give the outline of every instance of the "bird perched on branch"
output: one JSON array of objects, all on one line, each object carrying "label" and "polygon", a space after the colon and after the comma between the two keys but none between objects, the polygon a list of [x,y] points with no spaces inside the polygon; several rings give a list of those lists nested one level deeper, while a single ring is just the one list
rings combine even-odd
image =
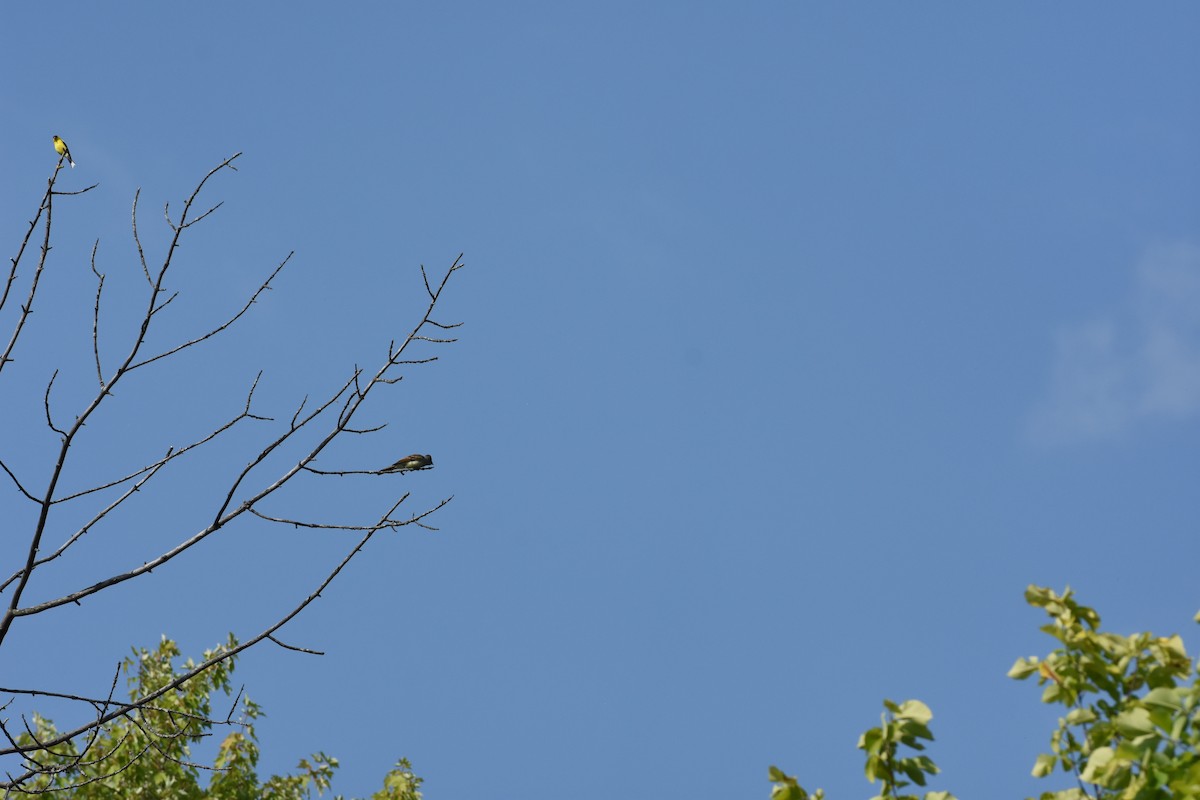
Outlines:
[{"label": "bird perched on branch", "polygon": [[73,169],[76,165],[71,156],[69,149],[64,141],[58,136],[54,134],[53,139],[54,148],[60,156],[65,156]]},{"label": "bird perched on branch", "polygon": [[403,472],[427,468],[433,465],[432,455],[412,454],[401,459],[390,466],[379,471],[383,473]]}]

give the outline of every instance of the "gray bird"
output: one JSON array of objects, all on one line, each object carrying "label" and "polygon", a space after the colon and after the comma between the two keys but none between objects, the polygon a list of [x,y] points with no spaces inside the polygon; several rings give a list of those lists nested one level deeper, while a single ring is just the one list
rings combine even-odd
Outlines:
[{"label": "gray bird", "polygon": [[381,470],[380,473],[386,473],[403,472],[422,469],[433,466],[433,462],[432,455],[413,454],[404,457],[393,464]]}]

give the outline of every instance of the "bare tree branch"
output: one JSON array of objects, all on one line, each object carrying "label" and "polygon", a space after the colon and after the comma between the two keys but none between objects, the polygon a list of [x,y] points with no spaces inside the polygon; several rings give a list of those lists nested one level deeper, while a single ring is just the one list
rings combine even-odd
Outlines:
[{"label": "bare tree branch", "polygon": [[[89,723],[38,744],[38,749],[47,749],[70,741],[90,731],[119,717],[125,716],[178,688],[210,668],[237,655],[271,636],[286,624],[297,616],[327,588],[344,568],[365,546],[378,530],[389,526],[386,520],[400,503],[396,503],[380,517],[379,525],[368,531],[327,576],[314,591],[281,618],[250,639],[233,647],[224,649],[154,691],[150,692],[103,715],[95,722]],[[37,774],[37,770],[30,770],[24,774],[0,783],[0,789],[10,789]],[[24,752],[23,748],[15,747],[0,750],[0,757]],[[448,499],[426,513],[430,513],[445,505]]]},{"label": "bare tree branch", "polygon": [[0,459],[0,466],[9,476],[20,492],[22,494],[28,499],[36,503],[41,501],[31,494],[21,483],[9,467]]},{"label": "bare tree branch", "polygon": [[[0,310],[3,310],[8,298],[12,285],[16,279],[18,266],[38,223],[50,200],[50,194],[53,184],[53,177],[34,217],[29,223],[29,227],[18,249],[17,255],[10,259],[11,266],[3,292],[0,296]],[[0,362],[1,367],[4,362]]]},{"label": "bare tree branch", "polygon": [[[264,291],[268,290],[272,281],[290,260],[294,254],[294,250],[284,259],[258,288],[242,308],[224,323],[217,327],[198,337],[182,343],[171,349],[132,364],[129,368],[130,370],[139,368],[198,344],[212,337],[226,329],[246,313]],[[152,312],[156,313],[161,307]]]},{"label": "bare tree branch", "polygon": [[154,282],[150,274],[143,247],[140,240],[137,221],[137,208],[140,195],[140,186],[135,192],[132,208],[132,234],[138,253],[140,263],[142,267],[148,284],[153,288]]},{"label": "bare tree branch", "polygon": [[[186,445],[167,447],[165,454],[129,472],[70,492],[58,493],[82,430],[128,373],[174,356],[229,329],[256,304],[294,255],[289,252],[233,315],[201,334],[154,353],[150,334],[157,316],[180,295],[164,288],[184,232],[216,212],[222,201],[197,214],[198,196],[217,172],[236,169],[237,152],[206,173],[183,204],[176,220],[164,203],[164,217],[173,233],[158,265],[151,269],[138,227],[139,189],[135,194],[131,211],[133,239],[149,292],[122,357],[100,352],[99,323],[106,279],[97,264],[99,239],[92,245],[90,267],[97,281],[93,305],[92,356],[98,387],[87,392],[68,426],[58,395],[52,412],[51,393],[60,372],[55,368],[46,386],[42,403],[47,426],[59,437],[44,488],[29,489],[3,459],[0,464],[21,495],[38,507],[20,565],[0,586],[9,596],[0,611],[0,647],[17,619],[72,604],[161,567],[242,517],[312,529],[361,533],[356,543],[307,597],[249,640],[219,649],[161,686],[125,701],[113,701],[117,675],[104,700],[88,693],[54,692],[43,689],[0,689],[23,702],[43,697],[80,704],[92,717],[61,733],[38,718],[32,727],[21,714],[26,733],[14,738],[6,720],[0,718],[0,731],[9,746],[0,748],[0,758],[19,755],[25,763],[0,782],[4,794],[68,791],[123,772],[149,752],[190,768],[209,769],[182,759],[188,741],[205,735],[209,725],[223,723],[207,715],[177,710],[161,699],[195,678],[267,639],[287,650],[322,655],[319,651],[284,643],[275,634],[304,610],[328,587],[377,532],[412,525],[436,531],[425,521],[452,500],[453,496],[412,514],[396,515],[411,493],[404,492],[373,522],[299,520],[286,513],[260,512],[259,505],[279,493],[299,475],[381,475],[383,470],[319,470],[312,465],[338,437],[377,434],[388,424],[354,425],[355,419],[378,386],[393,386],[402,381],[401,367],[429,364],[438,357],[408,352],[413,343],[448,344],[456,339],[426,335],[459,327],[462,323],[445,324],[431,318],[451,275],[463,266],[461,253],[435,286],[423,265],[420,270],[429,301],[422,316],[398,345],[394,339],[373,372],[355,365],[341,383],[315,396],[324,398],[311,407],[306,394],[289,420],[285,417],[265,443],[254,445],[244,466],[234,471],[212,499],[212,516],[207,524],[132,568],[51,599],[29,604],[24,598],[36,570],[66,553],[99,523],[121,517],[117,511],[169,465],[235,428],[242,420],[274,421],[251,411],[261,372],[253,379],[242,410]],[[12,358],[37,297],[50,252],[54,197],[91,191],[63,192],[54,189],[61,159],[15,258],[0,298],[1,311],[17,278],[20,261],[40,224],[44,226],[40,256],[8,345],[0,356],[0,371]],[[83,515],[91,518],[54,549],[47,544],[53,507],[95,496]],[[116,750],[111,747],[113,723],[121,719],[125,731]],[[78,779],[82,768],[102,765],[102,774]],[[100,499],[98,493],[110,490],[117,496]],[[237,699],[223,724],[231,724]],[[104,361],[115,360],[106,374]]]},{"label": "bare tree branch", "polygon": [[56,427],[52,420],[52,414],[50,408],[50,396],[53,385],[59,373],[57,368],[52,375],[48,383],[44,394],[43,403],[46,421],[51,430],[65,437],[66,432]]},{"label": "bare tree branch", "polygon": [[47,190],[14,258],[10,259],[11,266],[3,292],[0,296],[0,311],[5,306],[13,283],[17,276],[18,265],[44,212],[46,218],[41,252],[26,302],[21,307],[21,312],[8,344],[0,357],[0,371],[12,360],[11,356],[26,322],[33,309],[33,304],[50,249],[50,236],[52,212],[52,198],[57,195],[70,196],[81,195],[96,188],[97,184],[72,192],[55,191],[54,186],[57,176],[57,169],[48,181]]},{"label": "bare tree branch", "polygon": [[[42,247],[26,302],[21,307],[21,312],[8,344],[4,351],[0,356],[0,372],[11,359],[11,356],[26,322],[31,312],[50,249],[50,235],[52,214],[54,177],[52,177],[38,214],[35,218],[34,225],[44,210],[46,219]],[[17,259],[14,259],[9,284],[15,275]],[[18,255],[18,260],[26,247],[23,242]],[[4,299],[7,300],[8,286],[6,286]]]},{"label": "bare tree branch", "polygon": [[92,250],[90,262],[91,271],[96,275],[97,283],[93,317],[93,330],[92,334],[94,358],[99,385],[103,388],[103,379],[98,340],[98,328],[100,313],[101,296],[104,284],[105,276],[96,269],[96,256],[99,242],[97,238]]},{"label": "bare tree branch", "polygon": [[269,636],[266,638],[284,649],[315,655],[324,655],[324,652],[311,649],[286,644],[273,636]]},{"label": "bare tree branch", "polygon": [[[10,599],[8,608],[0,619],[0,645],[4,641],[16,616],[20,601],[32,572],[33,565],[42,540],[56,487],[75,437],[118,381],[128,372],[138,355],[147,335],[162,283],[169,269],[182,232],[182,228],[176,230],[150,293],[147,312],[143,316],[139,331],[127,356],[106,383],[102,382],[101,388],[67,432],[56,429],[50,419],[48,386],[45,401],[48,424],[63,436],[58,457],[41,503],[42,508],[27,550],[25,567]],[[187,221],[189,211],[199,193],[210,178],[223,168],[231,168],[231,163],[240,153],[232,156],[210,171],[201,181],[185,203],[181,224]],[[46,202],[46,230],[42,256],[38,266],[39,275],[50,248],[51,203]],[[15,343],[33,297],[32,289],[30,300],[9,348]],[[0,369],[8,355],[7,350],[0,362]]]},{"label": "bare tree branch", "polygon": [[[44,697],[68,700],[89,705],[97,709],[101,709],[114,705],[111,694],[105,699],[101,699],[39,689],[31,689],[0,687],[0,693],[38,697]],[[202,723],[210,723],[214,720],[210,717],[151,703],[147,703],[139,706],[139,710],[145,710],[154,711],[179,717]],[[229,720],[228,724],[234,726],[247,727],[247,722]],[[300,648],[289,648],[309,652]],[[116,679],[114,679],[114,689],[116,684]]]},{"label": "bare tree branch", "polygon": [[[135,483],[125,492],[100,511],[66,540],[58,549],[48,556],[36,560],[33,565],[33,569],[58,558],[92,528],[97,522],[123,503],[149,481],[158,470],[168,462],[164,459],[155,464],[143,478]],[[0,592],[4,591],[13,582],[21,577],[24,573],[24,569],[19,569],[0,585]]]},{"label": "bare tree branch", "polygon": [[[333,530],[358,531],[376,530],[384,528],[395,530],[408,524],[418,524],[420,520],[449,503],[454,498],[452,496],[442,501],[432,509],[418,513],[407,519],[401,520],[388,518],[380,523],[368,525],[354,525],[334,523],[315,523],[271,516],[250,508],[250,513],[266,521],[288,525],[298,528]],[[405,493],[397,502],[393,510],[405,501],[412,493]]]},{"label": "bare tree branch", "polygon": [[[34,615],[65,604],[76,603],[93,594],[146,573],[168,562],[219,530],[245,512],[251,510],[256,503],[277,491],[305,468],[339,435],[345,430],[373,387],[383,382],[386,373],[400,362],[400,357],[411,342],[421,340],[418,333],[432,312],[449,278],[461,265],[461,254],[443,278],[436,291],[431,293],[431,300],[423,317],[399,348],[389,347],[389,357],[366,384],[360,384],[361,370],[357,368],[345,383],[324,403],[297,423],[294,416],[292,426],[261,450],[247,465],[232,483],[212,523],[164,553],[126,572],[106,578],[90,586],[48,601],[22,608],[12,607],[8,614],[13,617]],[[339,400],[352,388],[332,429],[302,458],[274,482],[244,500],[233,510],[229,510],[236,492],[248,475],[281,445]]]}]

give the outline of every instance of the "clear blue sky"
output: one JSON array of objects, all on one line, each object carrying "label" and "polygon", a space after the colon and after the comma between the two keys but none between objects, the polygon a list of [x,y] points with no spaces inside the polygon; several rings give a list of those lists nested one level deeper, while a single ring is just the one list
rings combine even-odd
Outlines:
[{"label": "clear blue sky", "polygon": [[[411,489],[414,508],[456,495],[429,531],[380,536],[284,638],[329,653],[321,659],[264,647],[243,657],[236,674],[265,709],[263,772],[282,771],[318,748],[342,759],[335,791],[365,796],[400,754],[412,758],[431,798],[767,797],[771,762],[838,797],[868,796],[855,737],[878,720],[881,699],[921,698],[933,708],[941,787],[964,797],[1013,797],[1064,786],[1027,777],[1054,724],[1035,687],[1003,677],[1014,659],[1051,649],[1021,595],[1026,584],[1073,585],[1115,631],[1178,631],[1197,650],[1200,364],[1200,7],[1179,1],[1149,4],[492,3],[92,4],[7,3],[0,12],[3,125],[0,129],[0,240],[11,257],[55,162],[49,136],[63,135],[79,163],[60,186],[100,188],[55,206],[55,245],[26,355],[4,378],[2,452],[42,479],[54,444],[41,422],[41,386],[58,366],[57,404],[68,417],[90,387],[91,246],[98,237],[114,315],[103,340],[113,361],[129,335],[115,315],[142,305],[127,225],[134,189],[142,186],[143,230],[152,251],[166,240],[161,204],[177,206],[208,168],[241,150],[240,171],[219,176],[205,196],[226,205],[187,240],[172,287],[182,292],[157,341],[167,345],[230,310],[292,249],[297,253],[273,290],[229,336],[125,387],[89,429],[65,478],[74,486],[151,459],[233,410],[259,367],[261,411],[286,420],[306,392],[316,397],[409,329],[423,302],[418,264],[439,271],[466,252],[439,318],[464,322],[460,340],[368,409],[384,433],[346,443],[321,463],[381,465],[412,450],[434,454],[435,470],[378,481],[309,482],[263,510],[367,520],[394,491]],[[167,634],[194,655],[231,632],[248,637],[305,595],[349,539],[245,524],[137,583],[17,627],[0,658],[6,681],[102,695],[116,659]],[[214,503],[205,481],[245,462],[266,427],[201,453],[119,523],[98,527],[74,559],[29,588],[33,600],[140,563],[202,526]],[[17,496],[3,488],[0,508],[17,515]],[[35,395],[13,397],[18,374]],[[10,562],[23,535],[8,531]]]}]

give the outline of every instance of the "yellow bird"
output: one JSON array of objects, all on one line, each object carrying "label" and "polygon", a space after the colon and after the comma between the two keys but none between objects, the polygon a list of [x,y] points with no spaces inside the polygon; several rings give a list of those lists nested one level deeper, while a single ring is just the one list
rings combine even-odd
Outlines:
[{"label": "yellow bird", "polygon": [[54,134],[53,139],[54,148],[59,155],[66,157],[71,167],[74,168],[76,165],[71,156],[69,149],[64,141],[58,136]]}]

